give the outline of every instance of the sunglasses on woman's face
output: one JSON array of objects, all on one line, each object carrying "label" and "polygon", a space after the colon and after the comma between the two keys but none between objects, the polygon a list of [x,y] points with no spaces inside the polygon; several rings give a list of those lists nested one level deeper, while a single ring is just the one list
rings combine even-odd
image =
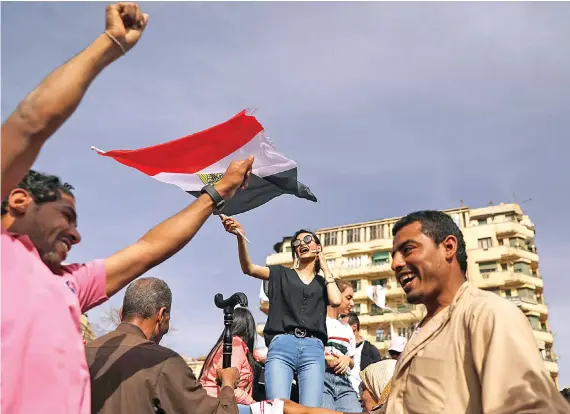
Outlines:
[{"label": "sunglasses on woman's face", "polygon": [[301,241],[302,241],[307,245],[312,241],[314,240],[312,236],[310,235],[306,235],[301,239],[296,239],[292,242],[292,246],[295,248],[299,247],[301,245]]}]

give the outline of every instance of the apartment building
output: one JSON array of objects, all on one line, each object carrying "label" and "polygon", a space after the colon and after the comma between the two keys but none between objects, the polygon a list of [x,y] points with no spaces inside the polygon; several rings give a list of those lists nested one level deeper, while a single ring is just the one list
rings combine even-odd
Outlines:
[{"label": "apartment building", "polygon": [[[533,329],[538,349],[553,379],[558,386],[558,366],[553,349],[553,336],[548,323],[548,309],[544,300],[544,284],[540,274],[538,255],[534,240],[535,228],[529,217],[523,213],[519,204],[502,204],[473,209],[464,206],[444,211],[450,215],[463,232],[468,253],[468,281],[478,287],[493,292],[514,302],[527,317]],[[355,290],[355,311],[359,314],[362,336],[377,346],[383,356],[389,347],[391,335],[410,336],[414,326],[426,314],[423,305],[411,305],[406,302],[404,291],[400,288],[391,269],[392,228],[399,218],[391,218],[321,229],[315,231],[323,244],[325,256],[333,274],[350,282]],[[285,238],[274,246],[275,252],[266,258],[267,265],[292,265],[290,238]],[[379,308],[367,297],[366,290],[369,285],[383,285],[386,295],[386,309]],[[267,314],[269,304],[262,288],[260,309]]]}]

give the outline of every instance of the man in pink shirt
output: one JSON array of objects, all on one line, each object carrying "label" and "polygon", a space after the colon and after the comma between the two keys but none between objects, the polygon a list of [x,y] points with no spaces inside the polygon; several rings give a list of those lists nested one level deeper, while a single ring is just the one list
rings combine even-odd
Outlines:
[{"label": "man in pink shirt", "polygon": [[149,18],[133,3],[119,3],[106,8],[106,30],[88,47],[53,72],[23,100],[2,126],[1,172],[2,176],[1,291],[1,412],[13,414],[46,413],[90,413],[90,386],[80,327],[80,314],[104,301],[136,278],[173,255],[188,243],[207,219],[221,204],[220,199],[230,199],[239,188],[247,185],[253,158],[231,163],[223,177],[209,193],[202,194],[194,203],[149,231],[139,241],[107,258],[83,264],[61,265],[73,245],[80,242],[72,187],[53,177],[29,171],[42,146],[75,110],[91,82],[108,65],[131,49],[137,43]]}]

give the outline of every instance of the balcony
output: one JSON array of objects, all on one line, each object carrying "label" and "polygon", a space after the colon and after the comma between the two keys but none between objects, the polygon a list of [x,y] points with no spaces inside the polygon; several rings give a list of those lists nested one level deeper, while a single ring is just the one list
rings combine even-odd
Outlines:
[{"label": "balcony", "polygon": [[364,276],[376,275],[385,274],[389,274],[392,272],[390,263],[386,263],[378,264],[371,263],[353,267],[339,266],[330,269],[332,273],[336,276],[344,277],[357,276],[361,275]]},{"label": "balcony", "polygon": [[547,369],[550,373],[557,373],[559,372],[559,368],[557,363],[555,361],[547,359],[544,359],[544,362]]},{"label": "balcony", "polygon": [[414,323],[419,321],[425,316],[425,311],[423,307],[408,304],[406,308],[399,308],[398,312],[387,311],[383,311],[376,313],[363,313],[359,315],[361,325],[365,326],[373,324],[377,325],[381,324],[390,323],[395,321],[402,322],[406,321]]},{"label": "balcony", "polygon": [[546,343],[552,343],[553,341],[553,336],[551,332],[542,330],[538,330],[533,328],[533,332],[536,339],[540,341],[544,341]]},{"label": "balcony", "polygon": [[534,231],[530,230],[527,226],[517,222],[512,221],[508,222],[501,223],[496,225],[496,232],[497,236],[503,236],[520,235],[526,238],[533,238],[535,234],[534,235]]},{"label": "balcony", "polygon": [[267,266],[274,265],[292,265],[293,261],[291,252],[283,252],[279,253],[275,253],[270,255],[266,258],[266,264]]},{"label": "balcony", "polygon": [[519,307],[524,311],[530,312],[534,312],[543,315],[548,315],[548,308],[543,304],[536,303],[536,301],[526,300],[518,296],[507,296],[506,298]]},{"label": "balcony", "polygon": [[[388,282],[384,285],[384,289],[386,298],[401,297],[405,295],[404,291],[396,281],[392,277],[387,279]],[[362,288],[354,292],[353,300],[362,300],[369,299],[367,295],[366,289]]]},{"label": "balcony", "polygon": [[476,262],[486,262],[499,260],[506,261],[515,261],[519,259],[525,259],[532,262],[538,262],[538,256],[537,254],[522,247],[514,247],[502,245],[503,246],[497,246],[491,247],[485,250],[479,249],[471,249],[468,254],[473,256]]},{"label": "balcony", "polygon": [[500,271],[494,272],[481,273],[481,280],[479,280],[478,287],[483,289],[492,287],[509,286],[516,286],[528,284],[537,287],[543,287],[543,280],[539,277],[511,271]]}]

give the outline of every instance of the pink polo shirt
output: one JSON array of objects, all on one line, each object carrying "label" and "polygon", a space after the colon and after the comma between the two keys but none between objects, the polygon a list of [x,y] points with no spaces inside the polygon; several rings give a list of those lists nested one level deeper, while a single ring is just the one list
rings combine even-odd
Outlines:
[{"label": "pink polo shirt", "polygon": [[2,261],[1,268],[1,405],[2,413],[19,414],[44,413],[63,414],[89,414],[91,408],[89,375],[81,334],[80,317],[82,313],[106,300],[106,274],[103,260],[98,260],[87,263],[64,266],[62,275],[55,275],[43,264],[37,251],[28,237],[8,233],[2,227],[1,240]]}]

